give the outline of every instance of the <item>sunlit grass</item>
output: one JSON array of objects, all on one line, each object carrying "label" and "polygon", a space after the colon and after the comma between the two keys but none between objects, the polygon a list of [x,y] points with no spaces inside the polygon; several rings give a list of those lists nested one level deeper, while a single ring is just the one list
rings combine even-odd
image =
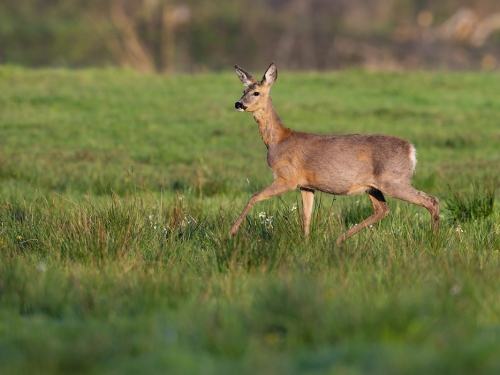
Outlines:
[{"label": "sunlit grass", "polygon": [[[252,118],[231,109],[240,92],[239,80],[232,74],[191,76],[143,76],[121,71],[29,71],[8,67],[0,71],[0,364],[2,374],[59,373],[133,374],[137,373],[224,374],[389,374],[498,373],[500,344],[500,216],[497,198],[489,199],[487,192],[498,186],[500,98],[495,93],[500,84],[498,76],[467,73],[381,73],[351,72],[316,74],[281,74],[274,90],[275,106],[286,124],[294,129],[328,133],[385,133],[405,137],[417,145],[419,159],[413,185],[440,198],[442,205],[441,231],[433,236],[427,210],[389,198],[390,215],[337,247],[336,236],[372,213],[367,196],[337,197],[316,193],[310,238],[303,237],[299,191],[256,204],[233,239],[227,232],[251,194],[273,181],[266,165],[265,149]],[[471,206],[484,203],[489,215],[466,216],[454,202]]]}]

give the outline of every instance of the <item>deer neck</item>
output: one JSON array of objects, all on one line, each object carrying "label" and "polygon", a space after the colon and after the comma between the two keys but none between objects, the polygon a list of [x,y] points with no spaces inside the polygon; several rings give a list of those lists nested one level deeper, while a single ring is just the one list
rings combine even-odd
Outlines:
[{"label": "deer neck", "polygon": [[265,106],[258,110],[253,113],[254,118],[258,125],[261,136],[263,141],[268,149],[272,144],[277,144],[280,140],[289,135],[292,131],[289,129],[284,127],[282,122],[280,118],[276,112],[273,105],[271,98],[269,97]]}]

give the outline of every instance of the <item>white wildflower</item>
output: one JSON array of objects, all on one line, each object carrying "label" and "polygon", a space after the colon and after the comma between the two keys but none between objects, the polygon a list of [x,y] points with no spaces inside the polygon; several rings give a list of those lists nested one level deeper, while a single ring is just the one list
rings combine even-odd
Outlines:
[{"label": "white wildflower", "polygon": [[273,225],[272,225],[274,218],[272,216],[268,216],[270,217],[267,217],[265,221],[266,223],[267,228],[269,229],[273,229]]},{"label": "white wildflower", "polygon": [[45,263],[41,262],[39,263],[38,263],[36,267],[38,271],[43,272],[47,271],[46,270],[46,266]]},{"label": "white wildflower", "polygon": [[449,294],[453,296],[460,294],[462,290],[461,286],[457,284],[454,284],[449,290]]}]

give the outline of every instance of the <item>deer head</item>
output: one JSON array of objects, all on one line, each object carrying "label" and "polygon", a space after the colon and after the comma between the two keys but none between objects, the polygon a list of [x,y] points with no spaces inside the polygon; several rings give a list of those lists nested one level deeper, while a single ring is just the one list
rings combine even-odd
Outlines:
[{"label": "deer head", "polygon": [[243,95],[235,105],[235,109],[239,111],[255,112],[259,109],[264,107],[268,101],[270,89],[272,85],[277,79],[277,69],[275,64],[273,61],[266,71],[261,81],[260,82],[255,79],[248,73],[243,70],[239,66],[235,65],[235,69],[238,76],[243,84],[248,87],[243,93]]}]

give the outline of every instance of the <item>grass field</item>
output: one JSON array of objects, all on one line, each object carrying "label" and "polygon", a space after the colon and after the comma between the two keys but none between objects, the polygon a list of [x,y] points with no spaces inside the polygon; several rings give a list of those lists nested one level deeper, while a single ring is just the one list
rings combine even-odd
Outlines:
[{"label": "grass field", "polygon": [[496,74],[462,73],[371,73],[360,71],[329,73],[282,73],[272,90],[275,107],[286,125],[294,129],[322,133],[382,133],[404,137],[416,145],[419,159],[413,186],[440,198],[443,216],[440,234],[432,238],[427,210],[390,199],[391,215],[338,247],[333,242],[340,232],[372,213],[367,196],[339,197],[317,194],[311,237],[306,243],[301,231],[299,191],[256,204],[236,237],[230,240],[226,234],[251,194],[273,181],[266,163],[266,151],[251,115],[236,112],[233,106],[243,87],[234,73],[181,76],[140,75],[127,71],[103,70],[70,71],[52,70],[33,71],[0,66],[0,373],[10,374],[499,374],[500,364],[500,211],[493,195],[500,182],[500,76]]}]

